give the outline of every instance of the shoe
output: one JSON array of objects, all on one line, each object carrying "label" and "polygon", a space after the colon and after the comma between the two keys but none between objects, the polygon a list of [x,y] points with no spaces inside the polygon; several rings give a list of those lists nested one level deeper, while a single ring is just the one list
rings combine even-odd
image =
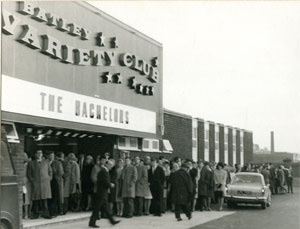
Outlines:
[{"label": "shoe", "polygon": [[188,215],[188,220],[191,220],[192,216],[191,214],[189,217]]},{"label": "shoe", "polygon": [[33,215],[29,218],[33,220],[34,219],[38,219],[39,217],[39,215]]},{"label": "shoe", "polygon": [[161,217],[163,215],[161,214],[154,214],[154,216],[158,216]]},{"label": "shoe", "polygon": [[95,224],[93,225],[89,224],[89,227],[94,228],[99,228],[99,226]]},{"label": "shoe", "polygon": [[177,221],[182,221],[182,218],[177,218]]},{"label": "shoe", "polygon": [[207,208],[207,211],[211,211],[211,208]]},{"label": "shoe", "polygon": [[220,209],[219,207],[219,211],[222,211],[223,210],[222,206]]},{"label": "shoe", "polygon": [[131,215],[127,215],[129,216],[125,216],[125,218],[132,218],[134,216]]},{"label": "shoe", "polygon": [[116,224],[120,223],[120,220],[115,220],[114,221],[113,220],[111,224],[113,225],[117,225]]}]

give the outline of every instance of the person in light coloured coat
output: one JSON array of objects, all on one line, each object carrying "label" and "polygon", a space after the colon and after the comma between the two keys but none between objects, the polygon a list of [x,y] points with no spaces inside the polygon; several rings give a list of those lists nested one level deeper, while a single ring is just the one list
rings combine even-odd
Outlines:
[{"label": "person in light coloured coat", "polygon": [[29,162],[27,170],[27,176],[31,184],[32,196],[33,205],[32,208],[33,214],[32,218],[39,218],[40,205],[42,212],[42,216],[45,218],[50,218],[47,201],[48,199],[52,198],[51,193],[51,189],[50,182],[52,178],[52,170],[48,160],[42,158],[43,154],[42,150],[38,150],[35,154],[35,160]]},{"label": "person in light coloured coat", "polygon": [[136,168],[132,165],[131,164],[131,160],[128,156],[125,160],[125,164],[126,164],[123,169],[122,176],[122,196],[124,204],[123,216],[129,218],[133,217],[133,213],[134,207],[133,200],[135,196],[135,184],[137,180],[137,172]]},{"label": "person in light coloured coat", "polygon": [[148,178],[148,174],[147,167],[141,164],[140,162],[140,158],[138,156],[134,158],[136,159],[135,160],[137,172],[137,180],[135,184],[135,215],[140,216],[142,216],[143,212],[143,210],[144,204],[143,206],[144,198],[147,194]]}]

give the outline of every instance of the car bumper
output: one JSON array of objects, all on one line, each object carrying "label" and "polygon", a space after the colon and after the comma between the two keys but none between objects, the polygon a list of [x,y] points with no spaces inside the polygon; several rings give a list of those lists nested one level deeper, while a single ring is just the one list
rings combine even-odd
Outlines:
[{"label": "car bumper", "polygon": [[237,203],[255,203],[253,204],[257,203],[259,204],[261,203],[265,203],[267,201],[267,197],[254,197],[238,196],[233,196],[225,195],[225,200],[230,201]]}]

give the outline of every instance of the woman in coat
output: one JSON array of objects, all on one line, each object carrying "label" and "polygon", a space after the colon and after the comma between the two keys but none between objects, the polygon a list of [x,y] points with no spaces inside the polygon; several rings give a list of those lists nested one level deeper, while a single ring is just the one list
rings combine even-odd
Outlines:
[{"label": "woman in coat", "polygon": [[215,195],[217,199],[220,203],[219,207],[219,211],[223,210],[224,196],[225,192],[225,188],[227,177],[227,173],[223,168],[223,163],[221,162],[219,162],[216,167],[216,169],[214,172],[215,190]]}]

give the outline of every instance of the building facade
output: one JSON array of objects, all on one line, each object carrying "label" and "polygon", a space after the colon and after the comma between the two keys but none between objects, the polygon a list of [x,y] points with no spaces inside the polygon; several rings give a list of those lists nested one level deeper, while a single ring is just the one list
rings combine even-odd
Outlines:
[{"label": "building facade", "polygon": [[45,156],[50,152],[57,152],[98,155],[109,155],[115,158],[119,157],[124,151],[150,153],[160,152],[163,128],[162,79],[162,44],[152,39],[92,6],[83,2],[24,2],[2,2],[2,99],[1,103],[2,125],[5,129],[16,169],[19,186],[20,217],[22,217],[22,185],[24,174],[23,153],[33,156],[37,149],[44,150]]},{"label": "building facade", "polygon": [[213,162],[217,162],[221,161],[230,165],[238,164],[243,165],[252,162],[253,152],[252,132],[242,129],[226,126],[224,124],[216,123],[198,118],[194,118],[187,115],[164,109],[164,121],[165,131],[163,137],[164,140],[168,140],[172,147],[173,151],[170,151],[170,154],[162,155],[170,160],[175,157],[179,157],[183,159],[190,159],[196,161],[201,160]]}]

